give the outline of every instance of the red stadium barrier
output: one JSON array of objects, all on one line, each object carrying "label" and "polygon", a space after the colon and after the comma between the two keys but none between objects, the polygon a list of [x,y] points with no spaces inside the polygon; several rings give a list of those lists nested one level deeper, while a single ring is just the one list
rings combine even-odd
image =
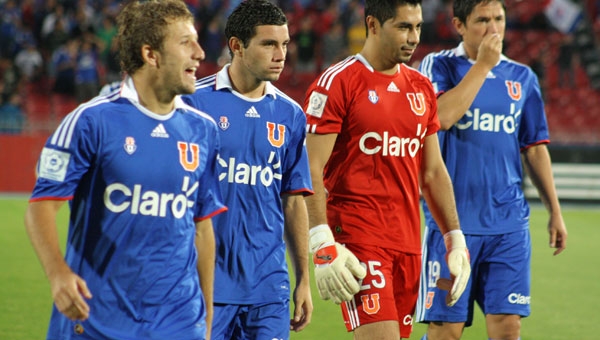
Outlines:
[{"label": "red stadium barrier", "polygon": [[4,135],[0,134],[0,156],[2,160],[2,166],[0,166],[0,192],[19,193],[27,193],[31,191],[35,183],[35,168],[39,155],[49,135]]}]

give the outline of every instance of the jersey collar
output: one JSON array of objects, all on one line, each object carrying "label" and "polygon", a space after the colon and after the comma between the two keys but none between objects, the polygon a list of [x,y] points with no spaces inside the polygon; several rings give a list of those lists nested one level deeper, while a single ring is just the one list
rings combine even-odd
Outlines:
[{"label": "jersey collar", "polygon": [[[238,95],[243,96],[243,95],[233,89],[228,73],[228,69],[231,64],[226,64],[216,75],[216,82],[215,87],[217,91],[223,89],[227,89],[234,93]],[[276,94],[275,87],[268,81],[266,81],[265,94],[270,96],[274,99],[276,98]]]},{"label": "jersey collar", "polygon": [[133,80],[130,76],[126,76],[123,81],[122,88],[120,93],[122,98],[126,98],[136,106],[143,113],[153,118],[160,120],[167,120],[173,115],[176,110],[181,109],[186,109],[185,103],[182,100],[180,95],[175,96],[174,109],[171,113],[164,115],[160,115],[153,112],[141,105],[138,94],[136,90],[134,85]]},{"label": "jersey collar", "polygon": [[[475,61],[469,58],[468,57],[466,51],[464,47],[464,43],[462,42],[455,48],[455,52],[454,52],[456,56],[465,58],[474,65]],[[502,62],[508,60],[508,59],[504,54],[500,54],[500,59],[496,65],[496,66]]]},{"label": "jersey collar", "polygon": [[[374,72],[375,72],[374,68],[373,68],[364,56],[363,56],[359,53],[358,52],[355,56],[355,58],[363,64],[369,71]],[[401,65],[400,62],[397,66],[397,72],[399,73],[401,69]]]}]

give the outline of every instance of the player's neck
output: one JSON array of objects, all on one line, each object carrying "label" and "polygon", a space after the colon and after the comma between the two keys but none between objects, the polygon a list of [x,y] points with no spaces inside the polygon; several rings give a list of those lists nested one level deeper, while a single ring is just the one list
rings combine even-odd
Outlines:
[{"label": "player's neck", "polygon": [[136,73],[132,78],[138,96],[139,104],[152,112],[161,115],[165,115],[171,113],[174,108],[174,98],[167,89],[157,86],[157,82],[147,77],[142,73],[138,74]]},{"label": "player's neck", "polygon": [[474,50],[467,45],[468,44],[463,43],[463,45],[465,52],[467,58],[474,61],[477,60],[478,50],[476,49]]},{"label": "player's neck", "polygon": [[364,57],[374,70],[380,73],[388,75],[395,75],[399,70],[399,64],[390,61],[383,56],[372,48],[368,48],[365,46],[360,53]]},{"label": "player's neck", "polygon": [[262,97],[265,93],[266,82],[259,80],[251,74],[242,71],[241,65],[233,64],[229,67],[228,73],[232,87],[235,91],[249,98],[258,98]]}]

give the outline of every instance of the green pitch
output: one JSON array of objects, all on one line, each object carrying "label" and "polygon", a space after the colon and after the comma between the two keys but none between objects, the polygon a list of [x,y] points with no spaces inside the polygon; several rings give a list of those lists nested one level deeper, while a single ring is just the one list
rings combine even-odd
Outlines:
[{"label": "green pitch", "polygon": [[[564,218],[570,233],[567,250],[557,257],[552,257],[552,250],[548,248],[548,240],[546,230],[547,216],[544,210],[536,207],[532,209],[531,228],[533,244],[532,315],[522,321],[522,340],[596,339],[599,328],[597,321],[600,298],[598,291],[600,279],[600,257],[596,250],[600,241],[600,205],[585,207],[563,207]],[[0,295],[0,339],[21,340],[44,339],[52,303],[48,283],[30,244],[23,226],[23,219],[27,197],[13,198],[0,198]],[[313,285],[314,312],[311,324],[302,332],[292,334],[291,340],[339,339],[353,339],[345,330],[338,306],[329,301],[321,301]],[[475,325],[465,331],[463,339],[472,340],[487,339],[482,314],[476,314]],[[67,209],[66,204],[60,215],[60,240],[66,240]],[[422,325],[415,325],[415,330],[411,339],[420,339],[426,328]]]}]

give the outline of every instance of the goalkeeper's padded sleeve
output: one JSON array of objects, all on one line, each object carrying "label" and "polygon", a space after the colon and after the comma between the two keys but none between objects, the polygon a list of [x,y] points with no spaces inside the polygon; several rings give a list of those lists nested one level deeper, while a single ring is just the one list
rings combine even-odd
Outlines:
[{"label": "goalkeeper's padded sleeve", "polygon": [[449,306],[453,306],[458,300],[463,293],[467,285],[471,273],[470,258],[466,243],[465,238],[461,230],[452,230],[444,234],[444,241],[446,248],[446,259],[451,276],[452,286],[446,298],[446,304]]},{"label": "goalkeeper's padded sleeve", "polygon": [[328,225],[323,224],[314,227],[310,229],[310,236],[309,243],[310,249],[313,254],[313,261],[315,265],[314,271],[316,282],[320,297],[324,300],[331,299],[338,304],[344,301],[350,301],[354,294],[358,293],[360,287],[356,278],[363,279],[366,274],[366,270],[360,263],[354,254],[343,246],[335,241],[332,233]]}]

